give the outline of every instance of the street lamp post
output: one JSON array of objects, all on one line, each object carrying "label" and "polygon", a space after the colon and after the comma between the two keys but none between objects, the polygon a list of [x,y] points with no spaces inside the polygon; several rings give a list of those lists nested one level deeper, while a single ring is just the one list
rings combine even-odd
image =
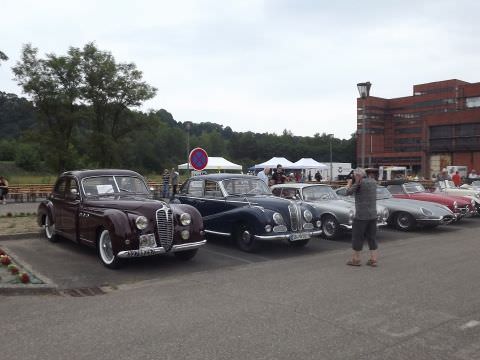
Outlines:
[{"label": "street lamp post", "polygon": [[190,177],[189,163],[190,147],[190,131],[192,124],[190,121],[184,122],[185,128],[187,131],[187,149],[186,147],[187,154],[186,152],[187,158],[187,176]]},{"label": "street lamp post", "polygon": [[330,141],[329,141],[330,159],[330,182],[334,181],[333,180],[333,170],[332,153],[332,139],[334,135],[335,134],[329,134],[326,136],[328,136]]},{"label": "street lamp post", "polygon": [[363,100],[363,109],[362,114],[363,112],[362,127],[362,131],[361,154],[361,167],[364,168],[365,166],[365,153],[366,141],[365,137],[366,131],[366,119],[367,121],[366,112],[366,99],[368,98],[371,86],[371,82],[366,82],[364,83],[358,83],[357,86],[360,96]]}]

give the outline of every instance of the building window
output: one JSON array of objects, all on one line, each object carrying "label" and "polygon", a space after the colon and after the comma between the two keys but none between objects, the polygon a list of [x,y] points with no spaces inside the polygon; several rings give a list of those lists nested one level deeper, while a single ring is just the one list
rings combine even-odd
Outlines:
[{"label": "building window", "polygon": [[431,139],[440,138],[449,138],[453,136],[453,126],[449,125],[444,125],[446,126],[434,126],[430,127],[430,137]]},{"label": "building window", "polygon": [[396,144],[419,144],[421,143],[421,139],[419,138],[398,138],[394,140],[395,145]]},{"label": "building window", "polygon": [[419,127],[413,127],[411,128],[403,128],[397,129],[395,130],[395,134],[414,134],[421,133],[421,128]]},{"label": "building window", "polygon": [[466,98],[466,107],[469,108],[480,107],[480,97],[469,97],[471,98]]}]

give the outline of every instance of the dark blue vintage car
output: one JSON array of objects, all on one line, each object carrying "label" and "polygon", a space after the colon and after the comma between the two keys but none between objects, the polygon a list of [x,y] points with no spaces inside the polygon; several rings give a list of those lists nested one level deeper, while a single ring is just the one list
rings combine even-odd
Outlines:
[{"label": "dark blue vintage car", "polygon": [[285,240],[295,246],[303,246],[307,244],[312,236],[317,236],[321,234],[321,221],[314,207],[305,203],[283,199],[273,196],[267,185],[259,177],[236,174],[213,174],[194,177],[185,182],[176,196],[176,201],[193,206],[199,210],[203,218],[205,233],[213,235],[233,237],[240,249],[250,252],[254,251],[259,241]]}]

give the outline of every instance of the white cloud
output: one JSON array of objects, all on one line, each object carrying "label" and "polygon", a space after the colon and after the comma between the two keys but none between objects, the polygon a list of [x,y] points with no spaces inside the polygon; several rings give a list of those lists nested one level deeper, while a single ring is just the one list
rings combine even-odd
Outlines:
[{"label": "white cloud", "polygon": [[480,28],[476,15],[480,9],[480,3],[473,1],[385,1],[326,3],[313,0],[183,1],[51,1],[20,1],[2,3],[1,33],[10,35],[2,40],[1,48],[11,59],[0,67],[0,90],[21,93],[13,81],[10,69],[18,59],[22,44],[30,42],[44,52],[64,53],[69,46],[83,46],[86,42],[95,41],[100,48],[111,51],[118,61],[133,61],[144,73],[145,80],[159,89],[157,97],[145,103],[145,108],[166,108],[177,120],[216,122],[239,131],[282,132],[285,127],[298,135],[310,135],[316,132],[333,133],[337,136],[348,137],[355,131],[357,82],[369,80],[373,83],[372,95],[383,97],[410,96],[413,84],[452,78],[458,78],[473,82],[477,81],[479,50],[475,45]]}]

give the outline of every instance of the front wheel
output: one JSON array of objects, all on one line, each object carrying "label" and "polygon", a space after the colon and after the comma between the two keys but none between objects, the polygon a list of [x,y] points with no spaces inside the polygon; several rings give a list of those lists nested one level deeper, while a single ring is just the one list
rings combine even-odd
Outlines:
[{"label": "front wheel", "polygon": [[177,252],[174,253],[175,257],[183,261],[187,261],[191,259],[197,254],[198,250],[199,249],[190,249],[192,250],[188,250]]},{"label": "front wheel", "polygon": [[333,215],[326,215],[322,220],[322,230],[323,234],[326,239],[334,239],[338,235],[340,227],[338,222]]},{"label": "front wheel", "polygon": [[404,212],[399,212],[395,217],[395,227],[399,230],[405,231],[409,231],[415,228],[416,222],[412,215],[408,213]]},{"label": "front wheel", "polygon": [[257,249],[258,245],[257,241],[255,240],[253,231],[245,224],[241,224],[236,228],[235,235],[235,240],[237,244],[240,249],[246,252],[253,252]]},{"label": "front wheel", "polygon": [[117,256],[113,253],[112,241],[108,230],[102,230],[99,236],[97,244],[97,249],[99,257],[103,264],[107,267],[112,269],[119,268],[123,263],[122,259]]},{"label": "front wheel", "polygon": [[56,233],[55,229],[55,225],[48,214],[45,216],[44,225],[44,233],[46,238],[51,242],[58,242],[58,236]]}]

